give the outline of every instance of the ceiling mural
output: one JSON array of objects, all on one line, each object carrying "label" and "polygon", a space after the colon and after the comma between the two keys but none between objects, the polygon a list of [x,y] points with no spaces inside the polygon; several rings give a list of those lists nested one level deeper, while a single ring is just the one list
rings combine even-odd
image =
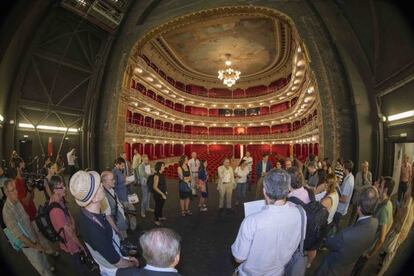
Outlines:
[{"label": "ceiling mural", "polygon": [[218,19],[217,18],[185,26],[181,28],[168,32],[157,40],[164,44],[163,49],[168,51],[181,66],[188,70],[201,75],[205,75],[211,77],[216,77],[219,69],[223,68],[226,54],[231,54],[231,60],[234,68],[241,71],[243,76],[259,73],[266,70],[275,65],[279,58],[281,50],[279,46],[281,38],[277,27],[280,22],[268,18],[264,18],[243,16],[231,16]]}]

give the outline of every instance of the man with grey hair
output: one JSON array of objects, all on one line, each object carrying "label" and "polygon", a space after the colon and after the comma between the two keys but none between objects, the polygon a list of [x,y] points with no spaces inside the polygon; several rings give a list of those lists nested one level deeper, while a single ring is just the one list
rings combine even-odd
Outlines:
[{"label": "man with grey hair", "polygon": [[181,238],[175,231],[165,228],[155,228],[146,232],[140,237],[139,241],[143,252],[143,256],[146,261],[146,265],[143,269],[130,268],[117,272],[116,276],[148,276],[152,275],[157,276],[163,276],[172,275],[181,276],[174,267],[180,262],[180,252],[181,248],[180,244]]},{"label": "man with grey hair", "polygon": [[357,200],[357,208],[358,218],[357,222],[353,225],[345,228],[337,234],[328,238],[325,243],[329,251],[329,252],[324,258],[320,266],[314,274],[318,276],[331,275],[357,275],[353,269],[359,257],[363,254],[367,252],[375,240],[376,234],[378,227],[378,219],[373,216],[375,210],[379,199],[379,194],[375,187],[367,187],[362,190]]},{"label": "man with grey hair", "polygon": [[263,183],[263,194],[267,205],[259,212],[250,215],[244,219],[240,227],[237,238],[231,248],[236,261],[241,264],[237,269],[237,275],[284,275],[285,266],[290,260],[293,254],[299,245],[301,237],[301,215],[298,209],[293,204],[287,203],[286,199],[289,192],[290,180],[290,176],[285,170],[279,169],[273,169],[266,174]]}]

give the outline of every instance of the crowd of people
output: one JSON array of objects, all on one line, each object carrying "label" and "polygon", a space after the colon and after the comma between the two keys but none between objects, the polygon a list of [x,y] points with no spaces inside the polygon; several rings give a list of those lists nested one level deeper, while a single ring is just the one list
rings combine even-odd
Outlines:
[{"label": "crowd of people", "polygon": [[[316,275],[360,275],[368,259],[372,257],[378,258],[378,272],[381,276],[388,268],[398,248],[406,238],[414,219],[414,206],[413,169],[408,156],[404,156],[396,202],[391,199],[395,184],[393,178],[386,176],[374,181],[367,161],[361,162],[361,167],[354,178],[354,165],[352,161],[338,159],[333,165],[327,157],[321,161],[312,154],[304,163],[297,159],[284,158],[276,161],[275,168],[266,153],[256,163],[248,151],[237,165],[233,167],[229,158],[225,158],[215,173],[219,201],[218,212],[234,213],[233,200],[236,208],[247,201],[247,193],[256,185],[255,200],[264,200],[265,204],[262,209],[244,218],[230,250],[238,264],[235,275],[304,275],[306,268],[312,267],[318,251],[327,251],[320,265],[315,268]],[[124,153],[115,159],[113,168],[106,169],[100,173],[90,170],[76,170],[76,149],[67,153],[69,180],[66,186],[62,160],[59,165],[50,158],[45,160],[42,184],[46,205],[37,208],[34,202],[34,191],[37,186],[27,180],[24,160],[13,152],[6,175],[4,169],[0,167],[0,185],[4,195],[2,213],[4,232],[15,250],[22,252],[41,275],[52,275],[54,270],[45,255],[64,255],[71,260],[74,269],[81,275],[98,267],[102,275],[179,275],[175,268],[180,260],[180,236],[172,230],[162,227],[165,220],[163,209],[168,196],[167,182],[164,172],[167,164],[159,160],[152,167],[147,155],[134,151],[131,164]],[[177,170],[180,215],[184,217],[194,215],[189,203],[198,197],[199,212],[207,212],[210,176],[207,161],[198,159],[197,153],[193,152],[190,159],[184,155],[179,158]],[[132,253],[137,247],[129,242],[128,235],[137,228],[137,216],[146,219],[151,212],[155,228],[140,236],[139,242],[145,266]],[[80,210],[77,221],[69,210],[65,199],[67,186]],[[131,201],[134,187],[140,187],[140,204]],[[46,219],[46,226],[39,222],[43,215]],[[253,183],[253,168],[257,180]],[[154,208],[150,208],[152,199]]]}]

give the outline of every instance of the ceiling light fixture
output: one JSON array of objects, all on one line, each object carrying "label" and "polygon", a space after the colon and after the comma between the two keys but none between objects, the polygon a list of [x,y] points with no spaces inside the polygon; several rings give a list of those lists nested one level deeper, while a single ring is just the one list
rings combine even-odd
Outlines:
[{"label": "ceiling light fixture", "polygon": [[231,63],[230,59],[231,55],[229,54],[225,54],[226,58],[225,65],[228,67],[225,69],[219,70],[218,73],[218,79],[222,80],[224,85],[228,86],[229,87],[233,86],[240,77],[241,72],[230,67],[232,63]]},{"label": "ceiling light fixture", "polygon": [[398,120],[407,118],[412,117],[414,116],[414,110],[409,110],[411,111],[408,111],[392,115],[388,116],[388,120],[389,122]]}]

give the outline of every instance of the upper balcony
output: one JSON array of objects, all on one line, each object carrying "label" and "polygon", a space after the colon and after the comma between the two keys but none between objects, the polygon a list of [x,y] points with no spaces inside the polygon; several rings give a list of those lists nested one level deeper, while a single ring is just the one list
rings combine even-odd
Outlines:
[{"label": "upper balcony", "polygon": [[308,87],[312,85],[309,81],[307,67],[305,62],[298,62],[299,65],[293,66],[292,73],[285,78],[275,81],[267,86],[261,85],[245,89],[241,89],[229,90],[221,88],[211,88],[209,89],[195,85],[187,85],[177,81],[170,77],[165,75],[156,65],[147,60],[145,60],[141,57],[136,57],[134,62],[137,67],[134,71],[135,76],[133,77],[131,86],[135,87],[137,82],[145,83],[145,86],[155,91],[164,91],[165,97],[174,100],[178,98],[182,98],[186,101],[192,101],[198,103],[205,103],[221,105],[222,104],[228,104],[230,99],[232,104],[236,105],[251,104],[254,106],[259,106],[259,103],[265,101],[272,101],[276,103],[281,100],[297,95],[300,90],[306,90],[305,83]]},{"label": "upper balcony", "polygon": [[175,110],[156,100],[152,99],[134,89],[130,89],[127,93],[129,92],[130,97],[129,107],[131,110],[135,110],[146,116],[157,116],[161,119],[173,121],[173,123],[180,122],[188,124],[206,125],[204,124],[213,125],[220,123],[231,124],[235,126],[240,124],[251,125],[266,125],[275,124],[277,121],[281,123],[299,119],[302,117],[306,117],[312,112],[316,105],[314,98],[308,97],[307,93],[302,93],[293,106],[285,110],[264,115],[250,116],[252,115],[240,116],[217,116],[195,115]]}]

